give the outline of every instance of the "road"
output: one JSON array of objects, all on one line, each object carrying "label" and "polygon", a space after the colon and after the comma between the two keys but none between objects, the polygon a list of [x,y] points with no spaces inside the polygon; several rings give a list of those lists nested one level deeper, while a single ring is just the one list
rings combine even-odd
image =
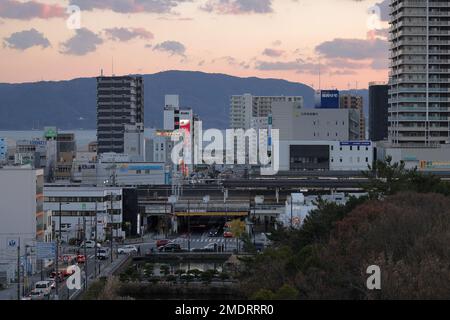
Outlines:
[{"label": "road", "polygon": [[[209,237],[206,232],[201,234],[192,234],[190,240],[190,249],[200,249],[211,243],[216,243],[219,245],[223,244],[226,251],[234,251],[237,247],[236,239],[232,238],[216,237]],[[141,243],[136,244],[135,243],[136,247],[140,247],[141,254],[149,253],[152,248],[155,253],[157,252],[156,243],[156,239],[152,239]],[[175,238],[170,239],[175,243],[180,244],[181,248],[187,250],[189,247],[189,239],[186,234],[186,236],[179,236]],[[239,241],[240,245],[242,249],[242,241]]]},{"label": "road", "polygon": [[[170,238],[171,241],[180,244],[181,248],[187,250],[189,246],[191,249],[201,249],[211,243],[223,244],[226,251],[231,252],[237,248],[237,244],[236,239],[232,238],[216,237],[209,237],[207,232],[199,234],[192,234],[190,239],[185,235]],[[147,236],[143,242],[133,244],[139,248],[142,255],[151,252],[152,248],[154,253],[158,252],[156,245],[157,238]],[[87,249],[87,267],[88,283],[91,283],[95,277],[95,262],[94,249]],[[59,291],[58,300],[67,300],[73,298],[76,294],[78,290],[69,290],[65,280],[59,284],[58,291]],[[17,299],[17,284],[12,284],[10,288],[0,291],[0,300],[6,300]],[[111,267],[109,258],[106,260],[97,260],[97,275]],[[28,277],[29,288],[32,288],[36,282],[41,281],[41,273]],[[63,246],[63,254],[77,253],[78,247]],[[85,269],[84,264],[80,264],[81,274],[81,282],[83,287],[85,276]],[[43,280],[48,279],[53,267],[43,271]],[[126,255],[118,255],[114,253],[114,261],[126,259]],[[55,293],[54,289],[50,299],[56,299]],[[114,252],[116,252],[119,245],[114,244]],[[242,241],[238,241],[240,248],[242,248]],[[60,263],[60,267],[69,265]],[[83,254],[83,248],[79,252]]]}]

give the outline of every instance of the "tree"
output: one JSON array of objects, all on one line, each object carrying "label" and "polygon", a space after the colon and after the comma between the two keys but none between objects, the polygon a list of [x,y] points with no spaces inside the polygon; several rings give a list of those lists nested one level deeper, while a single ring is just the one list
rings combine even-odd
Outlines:
[{"label": "tree", "polygon": [[282,300],[293,300],[298,299],[299,293],[299,291],[295,288],[287,284],[285,284],[280,288],[278,289],[275,295],[275,299]]},{"label": "tree", "polygon": [[257,292],[252,295],[250,299],[253,300],[275,300],[275,295],[271,290],[265,289],[259,289]]},{"label": "tree", "polygon": [[237,248],[237,252],[239,252],[239,240],[245,232],[245,222],[239,219],[235,219],[230,222],[230,230],[234,237],[235,237],[236,241]]}]

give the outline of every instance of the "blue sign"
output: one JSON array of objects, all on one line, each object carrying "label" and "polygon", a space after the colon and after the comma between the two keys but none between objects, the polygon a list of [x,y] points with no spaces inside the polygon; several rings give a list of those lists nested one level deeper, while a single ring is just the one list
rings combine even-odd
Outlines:
[{"label": "blue sign", "polygon": [[56,243],[54,242],[37,242],[36,245],[36,253],[37,259],[52,259],[55,257],[56,251]]},{"label": "blue sign", "polygon": [[316,108],[329,109],[338,109],[339,107],[339,91],[337,90],[323,90],[318,93],[318,97],[316,99]]},{"label": "blue sign", "polygon": [[16,248],[18,245],[18,240],[14,239],[9,239],[8,242],[8,247],[12,248]]}]

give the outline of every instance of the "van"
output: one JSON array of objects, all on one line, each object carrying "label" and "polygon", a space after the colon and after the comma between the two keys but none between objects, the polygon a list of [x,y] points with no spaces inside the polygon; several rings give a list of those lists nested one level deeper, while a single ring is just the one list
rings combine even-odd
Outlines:
[{"label": "van", "polygon": [[97,259],[101,260],[105,260],[109,258],[110,256],[110,249],[105,247],[103,247],[98,249],[97,250]]},{"label": "van", "polygon": [[36,283],[35,286],[34,290],[40,292],[45,296],[49,296],[51,293],[52,287],[52,283],[49,281],[40,281]]}]

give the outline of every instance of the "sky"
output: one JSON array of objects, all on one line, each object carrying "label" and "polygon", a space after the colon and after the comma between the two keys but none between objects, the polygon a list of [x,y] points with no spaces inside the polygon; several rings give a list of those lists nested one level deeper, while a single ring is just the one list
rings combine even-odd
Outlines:
[{"label": "sky", "polygon": [[388,0],[31,0],[0,0],[0,82],[14,83],[59,80],[97,76],[103,71],[105,75],[146,74],[169,70],[186,70],[228,74],[243,77],[277,78],[306,84],[318,89],[343,89],[366,88],[371,81],[388,81],[388,48],[387,35]]}]

